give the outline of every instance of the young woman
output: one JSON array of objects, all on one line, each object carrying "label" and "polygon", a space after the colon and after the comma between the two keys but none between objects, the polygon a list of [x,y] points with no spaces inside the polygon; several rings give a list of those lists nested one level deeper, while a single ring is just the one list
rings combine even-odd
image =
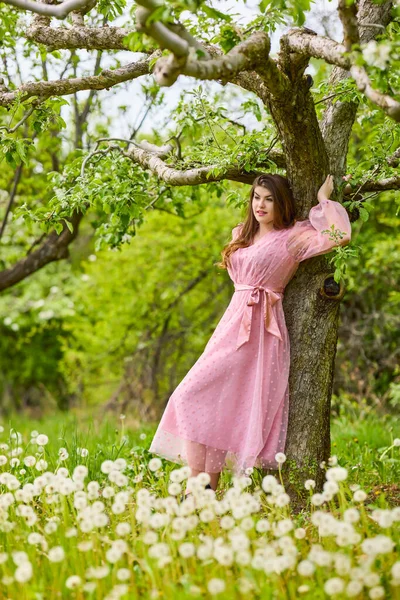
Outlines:
[{"label": "young woman", "polygon": [[[351,238],[351,225],[345,208],[339,203],[329,199],[333,186],[333,178],[329,174],[318,192],[318,204],[310,209],[308,219],[301,221],[294,220],[295,202],[287,179],[277,174],[265,174],[256,178],[252,186],[245,221],[232,229],[232,241],[223,249],[221,267],[226,268],[235,288],[231,301],[201,355],[170,397],[149,450],[176,463],[190,465],[192,478],[201,472],[209,473],[212,490],[216,490],[221,470],[226,467],[239,474],[251,467],[277,468],[276,454],[285,450],[289,397],[288,384],[290,361],[290,344],[282,306],[284,289],[295,273],[300,262],[314,256],[329,252],[334,246],[347,244]],[[328,234],[333,225],[338,236],[336,240]]]}]

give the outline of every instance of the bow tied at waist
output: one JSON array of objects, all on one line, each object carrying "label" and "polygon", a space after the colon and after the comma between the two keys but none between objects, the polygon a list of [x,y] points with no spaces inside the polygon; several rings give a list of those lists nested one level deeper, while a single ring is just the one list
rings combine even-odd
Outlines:
[{"label": "bow tied at waist", "polygon": [[260,286],[254,286],[243,284],[235,284],[235,291],[253,290],[252,291],[245,307],[239,329],[236,348],[238,349],[241,345],[248,341],[250,337],[251,325],[254,305],[259,304],[261,296],[264,295],[264,312],[263,316],[265,327],[268,332],[282,340],[281,333],[272,308],[275,303],[281,298],[281,294],[284,290],[273,290]]}]

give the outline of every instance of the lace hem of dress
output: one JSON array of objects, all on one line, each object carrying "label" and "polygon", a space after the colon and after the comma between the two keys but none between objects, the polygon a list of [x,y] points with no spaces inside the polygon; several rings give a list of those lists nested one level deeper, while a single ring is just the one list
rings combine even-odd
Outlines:
[{"label": "lace hem of dress", "polygon": [[[275,459],[275,453],[284,451],[285,437],[281,431],[280,440],[269,440],[260,456],[243,456],[237,451],[231,449],[225,450],[216,448],[180,437],[163,429],[159,430],[148,451],[155,454],[183,466],[187,466],[199,472],[217,473],[226,470],[236,476],[247,474],[246,470],[251,468],[270,469],[278,470],[278,464]],[[286,432],[286,422],[283,428]],[[270,451],[267,444],[271,446]]]}]

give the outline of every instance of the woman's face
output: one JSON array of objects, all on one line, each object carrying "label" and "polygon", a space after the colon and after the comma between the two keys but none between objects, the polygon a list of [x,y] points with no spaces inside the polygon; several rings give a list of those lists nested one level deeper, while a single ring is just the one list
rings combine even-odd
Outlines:
[{"label": "woman's face", "polygon": [[253,194],[252,207],[253,213],[257,221],[261,223],[265,224],[273,222],[274,216],[273,196],[271,191],[269,189],[262,186],[256,186]]}]

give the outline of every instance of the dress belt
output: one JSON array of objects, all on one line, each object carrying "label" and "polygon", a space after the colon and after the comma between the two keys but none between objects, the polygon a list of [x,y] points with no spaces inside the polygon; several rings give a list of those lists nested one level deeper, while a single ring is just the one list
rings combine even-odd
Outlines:
[{"label": "dress belt", "polygon": [[253,311],[253,305],[258,304],[260,300],[261,296],[260,292],[264,294],[264,319],[265,327],[268,332],[282,340],[282,337],[272,307],[281,297],[283,291],[274,290],[260,286],[256,286],[234,283],[235,291],[253,290],[244,310],[239,330],[236,349],[237,349],[243,344],[249,341]]}]

